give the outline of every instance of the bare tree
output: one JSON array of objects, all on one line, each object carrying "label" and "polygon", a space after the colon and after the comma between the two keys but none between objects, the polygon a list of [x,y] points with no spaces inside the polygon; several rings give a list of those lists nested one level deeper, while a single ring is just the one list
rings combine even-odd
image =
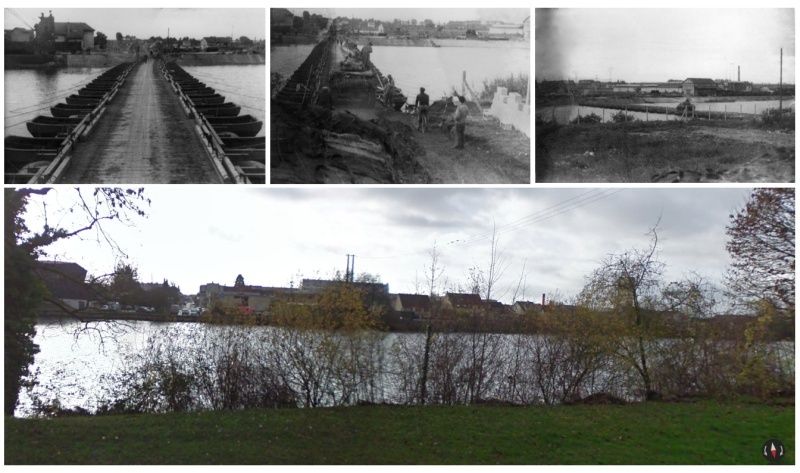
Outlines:
[{"label": "bare tree", "polygon": [[436,288],[440,280],[444,273],[445,268],[440,261],[441,255],[438,249],[436,240],[435,240],[431,249],[428,253],[429,257],[429,264],[426,270],[426,280],[428,287],[428,292],[431,297],[436,296]]},{"label": "bare tree", "polygon": [[518,297],[524,301],[526,291],[527,279],[527,273],[526,269],[527,263],[527,258],[523,263],[518,280],[513,292],[511,300],[512,300],[512,303],[517,301]]},{"label": "bare tree", "polygon": [[488,301],[492,297],[493,291],[498,283],[502,278],[509,265],[502,251],[499,246],[499,237],[497,233],[496,225],[493,221],[493,228],[490,246],[490,259],[486,273],[485,284],[485,297]]}]

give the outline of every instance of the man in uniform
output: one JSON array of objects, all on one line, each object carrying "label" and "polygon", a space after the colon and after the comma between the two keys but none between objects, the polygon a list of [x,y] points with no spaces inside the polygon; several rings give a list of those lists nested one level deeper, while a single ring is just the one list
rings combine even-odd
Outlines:
[{"label": "man in uniform", "polygon": [[362,48],[361,52],[365,70],[369,69],[370,63],[370,56],[372,52],[372,42],[370,41],[369,43]]}]

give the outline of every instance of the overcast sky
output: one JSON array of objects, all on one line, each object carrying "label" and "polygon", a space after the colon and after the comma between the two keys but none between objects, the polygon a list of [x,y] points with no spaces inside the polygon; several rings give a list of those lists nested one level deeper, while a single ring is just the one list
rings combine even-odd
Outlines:
[{"label": "overcast sky", "polygon": [[[264,9],[229,8],[225,9],[167,9],[145,8],[141,9],[95,8],[53,8],[52,12],[56,22],[84,22],[97,31],[103,32],[109,39],[114,39],[117,31],[127,35],[134,35],[140,38],[148,38],[152,36],[166,37],[168,28],[171,37],[190,37],[198,39],[207,36],[247,36],[252,39],[256,38],[263,39],[266,34]],[[50,9],[44,8],[30,9],[16,8],[14,10],[32,27],[38,22],[42,12],[47,16]],[[8,9],[5,9],[5,28],[28,27]]]},{"label": "overcast sky", "polygon": [[[137,220],[136,226],[108,225],[108,230],[129,253],[129,262],[138,267],[142,281],[169,279],[178,283],[185,294],[196,294],[200,284],[214,282],[232,285],[238,273],[251,285],[287,285],[299,275],[307,277],[329,277],[337,270],[344,271],[347,253],[356,254],[356,271],[380,275],[393,292],[415,292],[415,277],[423,281],[428,249],[438,241],[450,290],[466,283],[469,266],[487,267],[489,257],[489,239],[475,238],[490,233],[493,219],[498,227],[501,248],[510,265],[498,293],[507,303],[525,260],[527,269],[526,299],[538,300],[543,292],[572,296],[580,290],[587,276],[607,254],[648,245],[647,231],[659,218],[660,256],[667,265],[666,277],[672,281],[694,271],[718,282],[729,262],[725,249],[727,216],[745,203],[749,189],[354,189],[350,188],[282,189],[225,188],[224,192],[197,187],[183,188],[176,192],[174,186],[148,187],[145,192],[152,200],[148,218]],[[109,273],[115,265],[115,254],[91,237],[56,245],[49,250],[50,258],[78,262],[93,274]],[[56,209],[74,199],[74,190],[63,188],[46,196],[51,225],[56,220]],[[30,223],[41,222],[42,204],[36,201],[29,208]]]},{"label": "overcast sky", "polygon": [[479,20],[521,23],[525,18],[530,16],[530,9],[513,8],[380,8],[289,8],[296,15],[301,15],[304,10],[331,18],[342,16],[350,18],[373,19],[385,21],[391,21],[395,19],[406,20],[416,19],[420,21],[430,19],[436,23],[445,23],[449,21]]},{"label": "overcast sky", "polygon": [[783,77],[785,82],[795,82],[794,9],[558,9],[536,9],[536,78],[541,79],[585,79],[637,81],[663,81],[693,77],[736,80],[737,65],[741,66],[741,79],[745,81],[775,83],[779,82],[780,48],[783,48]]}]

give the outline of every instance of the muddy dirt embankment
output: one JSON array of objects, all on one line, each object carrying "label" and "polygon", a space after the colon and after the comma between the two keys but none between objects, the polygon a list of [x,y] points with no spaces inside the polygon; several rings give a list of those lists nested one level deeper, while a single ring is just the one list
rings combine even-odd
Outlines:
[{"label": "muddy dirt embankment", "polygon": [[271,183],[373,184],[382,183],[429,183],[432,179],[416,158],[423,151],[413,137],[413,130],[409,126],[380,118],[372,120],[364,120],[349,112],[330,112],[315,106],[300,110],[273,102],[272,107],[271,170]]},{"label": "muddy dirt embankment", "polygon": [[207,53],[184,53],[175,61],[182,66],[208,66],[231,65],[256,65],[265,64],[265,59],[264,55],[258,54],[229,54]]}]

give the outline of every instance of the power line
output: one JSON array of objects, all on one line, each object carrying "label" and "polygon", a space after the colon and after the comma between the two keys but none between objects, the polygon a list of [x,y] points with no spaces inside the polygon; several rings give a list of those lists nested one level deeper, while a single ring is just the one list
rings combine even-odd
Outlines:
[{"label": "power line", "polygon": [[[527,226],[547,220],[607,198],[626,189],[611,190],[605,189],[591,189],[581,194],[575,196],[498,227],[494,230],[465,239],[453,240],[443,246],[470,246],[489,239],[493,235],[507,234],[521,229]],[[381,256],[358,255],[361,259],[394,259],[422,254],[428,250],[420,250],[410,252]],[[497,231],[499,227],[503,231]]]},{"label": "power line", "polygon": [[[511,226],[529,219],[534,216],[538,215],[555,208],[559,207],[577,199],[579,199],[589,194],[602,191],[599,189],[590,189],[581,194],[560,202],[552,206],[545,208],[514,221],[510,222],[499,227],[500,229]],[[459,241],[468,241],[492,235],[493,231],[489,231],[469,236],[462,240],[451,241],[450,244]]]},{"label": "power line", "polygon": [[596,194],[586,196],[565,206],[561,203],[544,210],[531,215],[512,225],[505,225],[499,230],[496,229],[486,235],[471,240],[459,241],[459,243],[468,246],[484,241],[488,241],[493,235],[500,235],[512,232],[533,224],[538,223],[606,198],[620,192],[625,189],[619,189],[609,192],[603,190]]}]

